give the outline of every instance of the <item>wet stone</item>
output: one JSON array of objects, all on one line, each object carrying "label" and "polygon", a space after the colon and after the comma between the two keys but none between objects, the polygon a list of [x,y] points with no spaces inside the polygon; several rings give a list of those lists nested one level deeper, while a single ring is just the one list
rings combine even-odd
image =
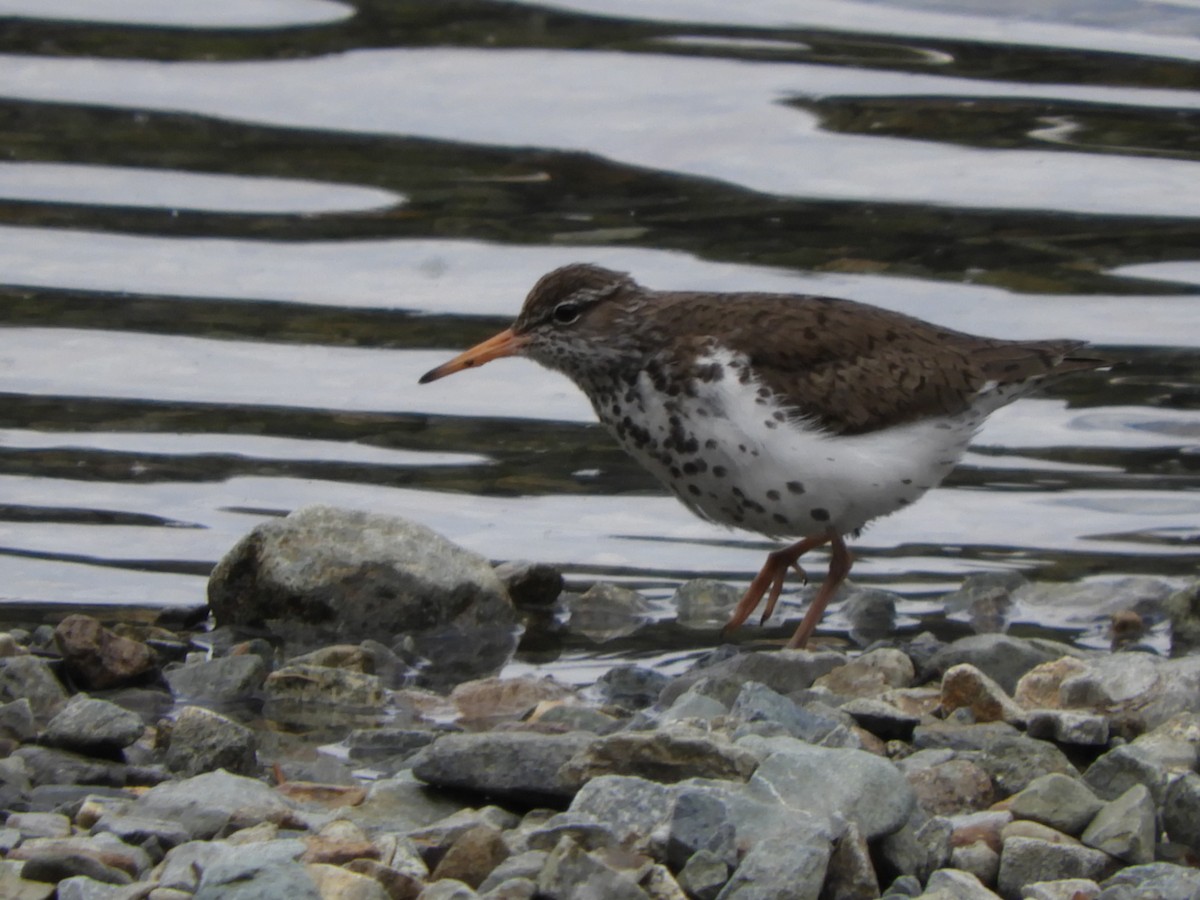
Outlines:
[{"label": "wet stone", "polygon": [[1010,696],[1021,677],[1034,667],[1072,653],[1071,648],[1061,644],[1061,651],[1055,647],[1001,634],[982,634],[959,639],[939,650],[930,660],[930,666],[940,674],[958,664],[967,663],[989,676]]},{"label": "wet stone", "polygon": [[224,769],[236,774],[253,775],[258,769],[256,750],[258,743],[257,735],[248,728],[224,716],[201,707],[189,706],[182,709],[171,727],[168,747],[165,759],[167,766],[185,778],[218,769]]},{"label": "wet stone", "polygon": [[268,667],[260,656],[252,654],[229,656],[168,669],[163,672],[172,693],[179,700],[227,703],[247,699],[260,690],[267,674]]},{"label": "wet stone", "polygon": [[28,703],[34,717],[46,721],[67,703],[68,695],[62,684],[55,676],[46,662],[33,656],[17,656],[0,659],[0,699],[9,703],[24,701]]},{"label": "wet stone", "polygon": [[63,657],[64,664],[76,683],[86,689],[103,689],[129,683],[142,678],[154,668],[157,659],[154,651],[144,643],[119,636],[96,620],[86,615],[72,615],[63,619],[54,630],[54,641]]},{"label": "wet stone", "polygon": [[1061,773],[1051,773],[1035,779],[1011,799],[1009,807],[1014,816],[1039,822],[1070,835],[1079,836],[1105,804],[1082,781]]},{"label": "wet stone", "polygon": [[651,610],[650,602],[637,592],[605,582],[601,582],[594,585],[582,594],[563,594],[564,603],[569,615],[566,628],[571,632],[601,643],[634,634],[648,623]]},{"label": "wet stone", "polygon": [[700,578],[684,582],[676,590],[671,601],[676,613],[678,623],[685,628],[702,629],[719,627],[723,625],[742,596],[738,589],[729,584],[710,579]]},{"label": "wet stone", "polygon": [[1143,785],[1135,785],[1119,797],[1104,806],[1098,813],[1081,836],[1083,843],[1133,865],[1153,862],[1156,836],[1156,811],[1148,789]]},{"label": "wet stone", "polygon": [[1075,746],[1106,746],[1109,740],[1109,722],[1105,716],[1065,710],[1034,710],[1026,715],[1026,730],[1029,736]]},{"label": "wet stone", "polygon": [[657,671],[646,667],[634,665],[623,665],[612,668],[598,679],[592,690],[603,702],[628,709],[640,709],[653,705],[659,698],[660,693],[670,680],[667,676]]},{"label": "wet stone", "polygon": [[519,608],[542,609],[553,605],[563,591],[564,581],[561,571],[550,564],[526,561],[509,561],[496,566],[495,573],[505,587],[513,603]]}]

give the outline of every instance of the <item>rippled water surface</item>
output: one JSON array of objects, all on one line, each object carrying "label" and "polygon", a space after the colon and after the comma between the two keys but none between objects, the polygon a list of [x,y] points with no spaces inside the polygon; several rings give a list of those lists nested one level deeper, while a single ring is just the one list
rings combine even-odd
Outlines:
[{"label": "rippled water surface", "polygon": [[[506,324],[539,274],[578,259],[629,271],[650,287],[813,292],[851,297],[996,337],[1083,337],[1120,362],[1108,371],[1084,374],[994,414],[949,482],[911,509],[875,524],[856,543],[856,581],[902,592],[916,615],[970,572],[1016,568],[1037,579],[1071,581],[1149,574],[1175,582],[1195,572],[1200,526],[1200,6],[1175,1],[1016,3],[997,10],[959,0],[925,2],[596,0],[549,4],[299,0],[158,3],[147,0],[0,0],[0,338],[0,601],[11,603],[189,605],[201,602],[210,565],[256,522],[314,501],[412,517],[493,559],[532,558],[557,563],[579,587],[603,576],[666,598],[680,579],[707,574],[743,584],[760,566],[766,541],[697,521],[616,449],[567,380],[514,360],[418,389],[419,373]],[[656,652],[644,640],[538,654],[566,672]],[[668,655],[712,643],[714,635],[672,636]]]}]

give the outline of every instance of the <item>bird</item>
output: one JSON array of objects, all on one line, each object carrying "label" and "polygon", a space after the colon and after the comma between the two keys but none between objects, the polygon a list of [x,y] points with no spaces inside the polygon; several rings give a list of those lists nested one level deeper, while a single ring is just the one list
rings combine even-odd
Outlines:
[{"label": "bird", "polygon": [[739,628],[766,599],[760,622],[768,621],[791,570],[807,581],[799,560],[805,553],[829,544],[828,573],[787,646],[805,648],[828,604],[850,572],[854,560],[845,542],[871,521],[908,506],[942,481],[957,463],[986,416],[1051,379],[1108,364],[1076,340],[1007,340],[971,335],[890,310],[847,299],[783,293],[668,291],[645,288],[628,274],[588,263],[574,263],[553,270],[535,282],[512,326],[422,375],[422,384],[505,357],[526,357],[571,379],[589,399],[598,418],[621,446],[695,514],[713,522],[792,542],[771,552],[725,624],[726,635]]}]

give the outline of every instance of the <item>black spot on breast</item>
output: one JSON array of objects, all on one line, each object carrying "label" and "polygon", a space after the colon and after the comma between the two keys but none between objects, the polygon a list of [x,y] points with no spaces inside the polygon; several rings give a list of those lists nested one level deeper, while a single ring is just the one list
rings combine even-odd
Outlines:
[{"label": "black spot on breast", "polygon": [[701,493],[701,491],[696,484],[688,484],[688,491],[695,496],[699,496]]},{"label": "black spot on breast", "polygon": [[773,490],[768,490],[766,493],[767,498],[773,501],[778,501],[781,499],[781,495],[779,491]]},{"label": "black spot on breast", "polygon": [[805,488],[803,484],[797,481],[789,481],[786,485],[787,488],[791,493],[799,495],[805,493]]},{"label": "black spot on breast", "polygon": [[694,462],[685,462],[682,466],[683,473],[687,475],[693,475],[697,474],[699,470],[697,466]]},{"label": "black spot on breast", "polygon": [[815,520],[821,522],[829,521],[830,517],[828,510],[821,508],[815,508],[810,511],[811,517]]},{"label": "black spot on breast", "polygon": [[715,477],[719,478],[723,478],[727,475],[727,471],[725,467],[720,465],[715,465],[712,469],[712,473]]},{"label": "black spot on breast", "polygon": [[778,523],[784,525],[790,525],[789,521],[786,517],[776,512],[773,516],[773,520]]},{"label": "black spot on breast", "polygon": [[905,485],[911,485],[912,483],[912,479],[906,478],[901,480],[901,483]]},{"label": "black spot on breast", "polygon": [[713,439],[707,439],[705,442],[706,449],[717,449],[718,445],[717,441]]}]

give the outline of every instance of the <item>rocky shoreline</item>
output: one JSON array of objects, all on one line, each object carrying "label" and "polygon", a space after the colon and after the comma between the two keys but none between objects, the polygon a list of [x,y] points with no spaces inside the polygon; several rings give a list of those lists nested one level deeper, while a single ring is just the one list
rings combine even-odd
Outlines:
[{"label": "rocky shoreline", "polygon": [[[1116,652],[987,630],[1007,601],[1031,589],[1017,580],[984,576],[945,599],[981,632],[945,642],[929,634],[880,636],[867,626],[889,618],[881,591],[862,591],[845,599],[854,644],[796,652],[718,646],[680,675],[625,663],[583,687],[534,676],[496,677],[530,623],[552,621],[601,641],[644,620],[645,598],[612,584],[564,595],[561,575],[542,565],[492,566],[417,525],[359,513],[313,507],[257,528],[216,567],[208,594],[214,620],[189,627],[73,615],[0,634],[0,897],[16,900],[273,900],[511,900],[593,898],[848,900],[879,897],[1191,900],[1200,895],[1200,655],[1193,655],[1200,583],[1148,600],[1136,591],[1124,598],[1132,618],[1117,618]],[[683,586],[675,604],[680,622],[718,621],[736,596],[710,581]],[[1135,617],[1171,622],[1173,657],[1140,646]]]}]

